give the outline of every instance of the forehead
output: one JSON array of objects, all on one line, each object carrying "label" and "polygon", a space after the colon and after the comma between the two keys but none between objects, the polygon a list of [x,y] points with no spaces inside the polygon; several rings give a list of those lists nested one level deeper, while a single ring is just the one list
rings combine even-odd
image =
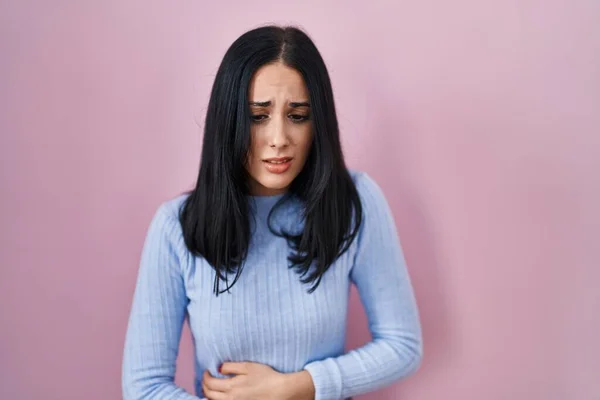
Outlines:
[{"label": "forehead", "polygon": [[278,62],[273,64],[264,65],[256,71],[251,80],[249,90],[249,96],[252,101],[264,101],[271,100],[276,97],[284,97],[290,100],[308,100],[308,92],[301,74],[296,70],[283,64]]}]

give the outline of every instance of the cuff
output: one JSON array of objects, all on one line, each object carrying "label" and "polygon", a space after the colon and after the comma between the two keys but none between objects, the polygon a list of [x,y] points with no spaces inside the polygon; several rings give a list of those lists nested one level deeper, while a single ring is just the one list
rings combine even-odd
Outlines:
[{"label": "cuff", "polygon": [[336,362],[332,358],[313,362],[306,365],[303,369],[310,373],[315,387],[315,400],[339,400],[342,396],[342,380],[341,373]]}]

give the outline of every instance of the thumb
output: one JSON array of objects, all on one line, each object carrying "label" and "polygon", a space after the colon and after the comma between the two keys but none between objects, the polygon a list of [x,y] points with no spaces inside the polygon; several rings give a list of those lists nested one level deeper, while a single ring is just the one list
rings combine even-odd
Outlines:
[{"label": "thumb", "polygon": [[224,362],[219,369],[219,372],[224,375],[244,375],[248,374],[248,363],[244,362]]}]

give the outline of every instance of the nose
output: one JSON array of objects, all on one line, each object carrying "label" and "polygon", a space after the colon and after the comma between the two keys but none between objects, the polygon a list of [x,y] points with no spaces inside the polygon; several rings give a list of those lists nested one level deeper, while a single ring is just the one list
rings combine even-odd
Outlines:
[{"label": "nose", "polygon": [[270,147],[279,148],[285,147],[289,145],[289,138],[287,133],[286,126],[284,118],[277,116],[279,117],[274,117],[271,124],[269,124],[269,133],[268,142]]}]

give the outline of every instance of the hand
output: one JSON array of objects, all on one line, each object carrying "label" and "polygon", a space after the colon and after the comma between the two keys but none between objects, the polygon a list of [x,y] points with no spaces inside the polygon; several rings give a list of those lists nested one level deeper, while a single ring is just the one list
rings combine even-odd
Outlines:
[{"label": "hand", "polygon": [[228,362],[221,366],[220,372],[225,375],[236,375],[229,378],[215,378],[206,370],[203,375],[203,388],[204,396],[210,400],[295,400],[314,399],[314,386],[310,374],[306,371],[290,374],[279,373],[269,366],[262,364],[247,362],[236,363]]}]

